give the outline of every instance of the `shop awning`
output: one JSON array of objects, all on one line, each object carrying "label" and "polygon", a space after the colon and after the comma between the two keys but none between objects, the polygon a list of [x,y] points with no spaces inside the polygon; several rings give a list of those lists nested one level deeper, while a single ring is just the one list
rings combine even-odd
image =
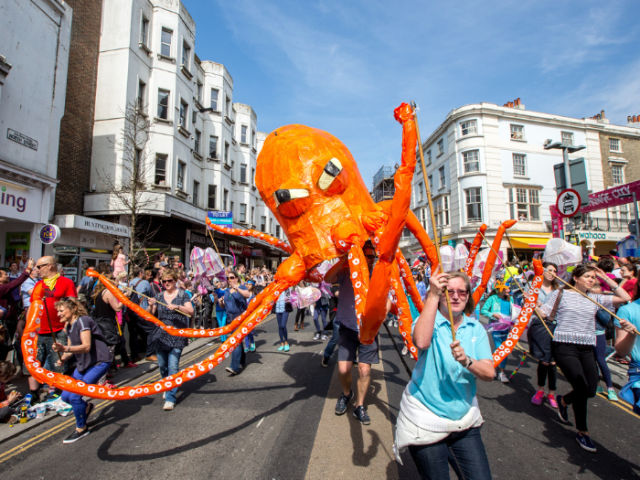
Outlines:
[{"label": "shop awning", "polygon": [[550,238],[523,237],[510,237],[514,248],[519,249],[532,249],[543,250]]}]

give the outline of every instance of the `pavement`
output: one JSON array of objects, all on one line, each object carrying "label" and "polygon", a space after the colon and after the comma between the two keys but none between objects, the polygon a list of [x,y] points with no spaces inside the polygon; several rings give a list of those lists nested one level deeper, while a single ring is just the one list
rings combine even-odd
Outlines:
[{"label": "pavement", "polygon": [[[344,417],[332,413],[340,391],[335,353],[328,368],[321,367],[321,352],[326,342],[314,341],[312,323],[307,316],[307,329],[289,333],[291,352],[278,352],[277,322],[269,321],[257,327],[256,352],[248,353],[246,370],[233,378],[224,371],[228,360],[209,374],[183,385],[179,390],[177,407],[172,412],[163,412],[161,395],[119,402],[96,400],[96,409],[89,422],[92,434],[70,446],[61,442],[73,429],[73,417],[34,421],[32,429],[13,436],[0,438],[0,468],[3,478],[73,479],[77,478],[196,479],[223,478],[246,479],[420,479],[409,453],[402,454],[403,466],[394,460],[392,450],[394,425],[402,392],[409,378],[384,328],[381,334],[381,364],[372,368],[371,390],[366,403],[372,423],[363,427],[352,415],[353,402]],[[587,453],[576,444],[574,427],[560,422],[556,412],[547,405],[535,406],[529,401],[535,392],[536,361],[528,358],[509,384],[478,382],[478,399],[485,421],[482,434],[494,479],[536,479],[581,478],[627,479],[640,478],[640,455],[636,452],[640,419],[625,404],[614,404],[600,395],[589,402],[590,431],[599,453]],[[181,365],[195,363],[217,348],[200,340],[190,345]],[[126,382],[130,384],[153,381],[159,373],[151,370]],[[509,357],[509,372],[519,365],[521,351]],[[559,394],[570,388],[562,376],[559,380]],[[413,359],[403,357],[412,368]],[[10,428],[0,425],[0,434]],[[392,329],[398,342],[397,329]]]}]

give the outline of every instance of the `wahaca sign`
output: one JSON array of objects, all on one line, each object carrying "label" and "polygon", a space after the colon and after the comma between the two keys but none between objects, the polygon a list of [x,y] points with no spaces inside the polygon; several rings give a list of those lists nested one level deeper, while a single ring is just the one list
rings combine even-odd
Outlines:
[{"label": "wahaca sign", "polygon": [[594,193],[589,195],[589,205],[581,209],[582,214],[602,209],[614,207],[631,203],[633,202],[632,194],[635,193],[640,199],[640,181],[636,181],[624,185],[620,185],[609,189]]}]

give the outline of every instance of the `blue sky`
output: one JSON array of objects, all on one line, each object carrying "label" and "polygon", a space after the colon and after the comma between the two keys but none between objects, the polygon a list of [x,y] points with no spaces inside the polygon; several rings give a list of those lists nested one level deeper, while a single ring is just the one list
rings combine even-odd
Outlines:
[{"label": "blue sky", "polygon": [[392,110],[403,101],[415,100],[420,107],[419,118],[423,140],[442,122],[449,111],[462,105],[484,101],[501,105],[520,96],[527,109],[580,118],[592,116],[604,109],[612,123],[626,125],[627,115],[640,114],[640,0],[617,1],[461,1],[457,2],[357,0],[330,1],[212,0],[182,0],[196,22],[196,52],[201,59],[224,63],[234,79],[234,101],[252,105],[258,116],[258,129],[267,133],[285,124],[300,123],[326,130],[340,138],[353,153],[366,183],[371,186],[373,174],[383,165],[394,165],[400,158],[401,127],[393,119]]}]

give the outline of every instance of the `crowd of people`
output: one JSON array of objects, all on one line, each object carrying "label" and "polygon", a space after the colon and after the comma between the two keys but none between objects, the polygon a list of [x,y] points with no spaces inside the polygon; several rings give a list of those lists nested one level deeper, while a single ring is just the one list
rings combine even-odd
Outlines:
[{"label": "crowd of people", "polygon": [[[491,478],[479,428],[484,423],[476,396],[476,380],[509,382],[507,358],[494,369],[491,351],[505,342],[523,301],[523,292],[533,275],[532,266],[516,259],[500,268],[483,298],[475,306],[472,296],[474,286],[464,273],[432,271],[424,261],[413,264],[413,276],[425,306],[419,315],[409,298],[414,318],[412,328],[413,340],[420,354],[402,398],[396,428],[396,454],[408,448],[423,478],[446,478],[450,462],[460,477]],[[528,332],[529,353],[538,363],[532,405],[549,404],[564,422],[569,422],[569,406],[574,410],[577,443],[587,451],[596,452],[587,424],[587,401],[604,389],[599,386],[601,375],[610,401],[618,401],[605,356],[615,347],[619,361],[629,363],[629,382],[620,394],[640,412],[640,341],[635,337],[640,324],[640,293],[636,287],[640,272],[638,259],[608,256],[563,269],[553,263],[544,263],[543,281]],[[180,371],[180,357],[190,339],[171,336],[125,307],[111,292],[93,278],[83,277],[78,287],[60,274],[52,256],[29,262],[22,273],[0,271],[0,308],[6,337],[18,342],[25,318],[19,312],[28,305],[36,282],[44,282],[47,320],[41,327],[38,339],[38,361],[48,369],[66,373],[86,382],[108,384],[112,368],[136,368],[139,360],[157,361],[162,377]],[[128,262],[121,249],[115,248],[112,262],[99,264],[96,270],[120,287],[129,299],[170,326],[208,328],[226,326],[246,310],[249,301],[273,281],[274,273],[265,268],[227,267],[224,281],[215,277],[211,282],[194,279],[177,259],[158,254],[149,268],[127,268]],[[359,342],[354,293],[345,256],[334,263],[325,276],[326,287],[312,306],[296,309],[295,290],[308,286],[303,283],[283,293],[273,307],[279,334],[278,352],[290,352],[288,316],[295,311],[294,332],[304,331],[306,315],[313,315],[315,341],[327,342],[320,362],[325,368],[338,347],[338,372],[342,391],[335,408],[336,416],[345,414],[353,400],[353,416],[366,426],[371,421],[366,408],[372,364],[380,363],[378,337],[370,346]],[[69,444],[88,434],[86,421],[94,406],[77,395],[63,393],[63,400],[73,405],[77,429],[64,441]],[[10,421],[12,407],[20,398],[4,395],[4,385],[13,374],[5,361],[0,364],[0,421]],[[227,371],[234,377],[245,368],[246,356],[256,350],[255,334],[249,334],[242,348],[235,348]],[[30,393],[36,402],[60,393],[29,378]],[[369,242],[362,248],[371,273],[376,260],[375,248]],[[164,411],[176,407],[176,389],[164,393]],[[572,389],[557,395],[559,369]],[[443,289],[449,292],[453,319],[449,317]],[[23,304],[16,309],[14,292],[19,288]],[[397,319],[389,311],[388,326],[397,326]],[[354,385],[352,371],[357,365],[358,376]]]}]

